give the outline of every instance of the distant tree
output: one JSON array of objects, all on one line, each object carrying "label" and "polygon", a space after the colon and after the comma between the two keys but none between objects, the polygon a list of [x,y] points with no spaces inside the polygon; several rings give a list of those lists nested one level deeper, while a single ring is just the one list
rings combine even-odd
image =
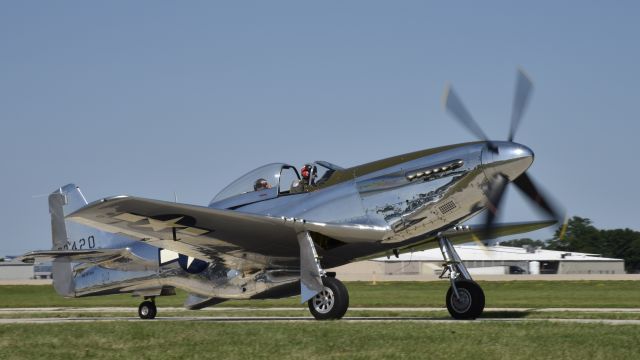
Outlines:
[{"label": "distant tree", "polygon": [[590,219],[574,216],[569,220],[564,234],[561,234],[563,228],[561,227],[555,231],[554,238],[548,242],[547,249],[562,251],[576,251],[588,253],[602,253],[604,248],[602,238],[600,231],[593,226]]},{"label": "distant tree", "polygon": [[561,227],[556,231],[553,239],[549,240],[546,249],[565,251],[572,251],[588,253],[600,254],[605,257],[622,258],[625,262],[625,267],[627,272],[640,272],[640,232],[629,229],[600,230],[593,226],[590,219],[574,216],[568,221],[566,231],[561,237]]},{"label": "distant tree", "polygon": [[600,230],[603,246],[602,255],[607,257],[622,258],[625,260],[625,267],[628,272],[640,272],[640,233],[627,228],[625,229]]},{"label": "distant tree", "polygon": [[529,246],[545,248],[546,244],[544,241],[540,240],[535,240],[528,238],[524,238],[520,239],[515,239],[506,241],[502,241],[498,244],[502,246],[521,247]]}]

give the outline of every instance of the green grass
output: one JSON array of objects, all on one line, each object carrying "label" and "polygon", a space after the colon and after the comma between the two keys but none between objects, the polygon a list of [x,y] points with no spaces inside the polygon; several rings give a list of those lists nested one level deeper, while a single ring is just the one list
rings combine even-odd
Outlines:
[{"label": "green grass", "polygon": [[[629,313],[625,312],[579,312],[557,311],[550,312],[524,311],[485,311],[480,318],[503,319],[584,319],[629,320],[640,320],[640,312]],[[307,309],[293,310],[274,310],[270,311],[258,310],[243,310],[201,311],[166,311],[161,308],[158,317],[199,317],[204,318],[221,317],[250,317],[254,318],[269,317],[303,317],[311,319],[311,315]],[[57,318],[121,318],[138,319],[137,313],[133,311],[127,312],[80,312],[70,311],[58,312],[52,311],[50,312],[25,312],[4,314],[0,313],[0,319],[18,319]],[[384,317],[395,318],[434,319],[450,320],[452,316],[445,310],[436,311],[432,310],[399,311],[387,310],[364,310],[350,309],[345,316],[349,318],[380,318]]]},{"label": "green grass", "polygon": [[[90,358],[102,359],[121,358],[147,359],[212,357],[222,359],[273,358],[277,359],[324,358],[352,359],[389,358],[417,359],[450,357],[482,359],[529,359],[533,358],[592,359],[636,358],[640,347],[640,325],[621,325],[537,322],[466,322],[462,323],[430,322],[320,322],[312,321],[275,323],[269,322],[242,323],[195,321],[97,322],[93,323],[37,324],[0,324],[0,359],[44,358],[49,359]],[[481,282],[486,295],[488,307],[522,307],[532,309],[554,307],[609,307],[613,308],[640,307],[640,281],[567,281],[563,282],[511,281],[507,282]],[[446,311],[384,311],[357,310],[357,307],[443,307],[448,282],[443,282],[347,283],[351,299],[348,317],[402,317],[451,319]],[[55,294],[51,286],[0,286],[0,307],[136,307],[141,300],[127,294],[77,299],[64,299]],[[233,308],[220,311],[160,311],[159,316],[310,316],[305,305],[299,305],[297,297],[277,300],[232,301],[219,305]],[[486,311],[482,317],[509,319],[526,318],[541,319],[581,318],[586,319],[640,319],[640,313],[541,312],[532,311]],[[44,313],[0,314],[0,318],[36,317],[82,317],[109,316],[136,318],[136,313],[120,312],[97,313],[87,312],[48,312]],[[177,296],[157,298],[159,306],[181,306],[186,294],[180,291]],[[299,307],[300,310],[277,310],[267,311],[232,309],[242,307]]]},{"label": "green grass", "polygon": [[618,325],[608,326],[588,324],[520,323],[373,323],[316,322],[294,323],[129,322],[23,325],[0,325],[0,357],[9,359],[38,358],[54,359],[87,358],[97,359],[128,358],[142,359],[185,358],[249,359],[256,358],[287,359],[367,359],[390,358],[416,359],[453,357],[465,359],[529,359],[533,358],[592,359],[633,358],[637,356],[640,333],[637,326]]},{"label": "green grass", "polygon": [[[485,291],[487,307],[525,307],[530,308],[553,307],[640,307],[640,281],[505,281],[503,282],[479,282]],[[351,307],[444,307],[444,296],[449,285],[445,280],[436,282],[380,282],[374,285],[368,282],[350,282],[345,284],[349,290]],[[106,306],[137,306],[141,299],[128,294],[72,299],[66,299],[57,295],[51,286],[0,286],[0,307],[83,307]],[[246,307],[301,306],[297,297],[273,300],[229,301],[220,306]],[[181,306],[187,294],[178,290],[178,295],[158,298],[157,302],[159,306]]]}]

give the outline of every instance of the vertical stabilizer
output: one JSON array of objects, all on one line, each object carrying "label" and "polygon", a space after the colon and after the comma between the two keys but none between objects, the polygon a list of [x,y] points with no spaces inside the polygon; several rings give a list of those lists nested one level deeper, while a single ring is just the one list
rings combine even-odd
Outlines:
[{"label": "vertical stabilizer", "polygon": [[88,204],[79,188],[72,183],[58,189],[49,195],[49,210],[51,218],[51,222],[53,250],[72,249],[76,235],[84,235],[77,231],[75,224],[71,224],[65,220],[65,216]]},{"label": "vertical stabilizer", "polygon": [[52,241],[52,250],[63,250],[67,242],[67,236],[64,218],[63,207],[65,203],[65,199],[64,195],[57,191],[49,195],[49,210],[51,219]]},{"label": "vertical stabilizer", "polygon": [[[68,249],[69,245],[69,240],[66,223],[64,219],[65,215],[83,206],[87,203],[79,188],[73,184],[69,184],[53,192],[49,197],[49,210],[51,218],[52,240],[52,250],[59,250]],[[69,297],[74,296],[75,290],[73,275],[73,265],[68,258],[58,258],[53,261],[52,266],[53,283],[56,291],[60,295]]]}]

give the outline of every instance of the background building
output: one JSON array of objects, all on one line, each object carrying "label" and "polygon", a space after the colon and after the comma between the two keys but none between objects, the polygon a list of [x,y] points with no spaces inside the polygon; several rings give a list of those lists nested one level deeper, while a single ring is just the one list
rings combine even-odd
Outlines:
[{"label": "background building", "polygon": [[17,280],[34,279],[34,264],[27,264],[17,261],[11,261],[6,261],[0,262],[0,280]]},{"label": "background building", "polygon": [[51,263],[44,263],[30,264],[15,260],[15,257],[9,256],[3,259],[0,263],[0,280],[19,280],[42,279],[52,279],[51,268]]},{"label": "background building", "polygon": [[[542,249],[498,246],[493,246],[484,248],[474,245],[459,245],[455,248],[472,275],[496,275],[519,274],[541,275],[548,274],[625,274],[623,259],[606,258],[593,254],[547,250]],[[354,281],[359,275],[364,280],[370,280],[376,275],[421,275],[434,277],[440,275],[442,269],[443,259],[441,251],[437,248],[418,252],[401,254],[399,257],[391,256],[346,265],[333,270]]]}]

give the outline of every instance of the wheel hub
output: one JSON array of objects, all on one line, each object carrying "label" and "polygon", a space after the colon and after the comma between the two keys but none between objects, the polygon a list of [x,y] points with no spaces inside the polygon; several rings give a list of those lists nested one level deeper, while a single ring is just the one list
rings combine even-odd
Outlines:
[{"label": "wheel hub", "polygon": [[326,287],[313,298],[313,305],[315,310],[319,313],[323,314],[328,313],[332,309],[335,302],[335,297],[333,292],[330,288]]},{"label": "wheel hub", "polygon": [[467,312],[470,308],[472,304],[472,299],[471,295],[467,289],[458,287],[457,291],[459,296],[460,297],[456,297],[455,293],[452,293],[451,298],[451,304],[454,310],[459,313],[463,313]]}]

